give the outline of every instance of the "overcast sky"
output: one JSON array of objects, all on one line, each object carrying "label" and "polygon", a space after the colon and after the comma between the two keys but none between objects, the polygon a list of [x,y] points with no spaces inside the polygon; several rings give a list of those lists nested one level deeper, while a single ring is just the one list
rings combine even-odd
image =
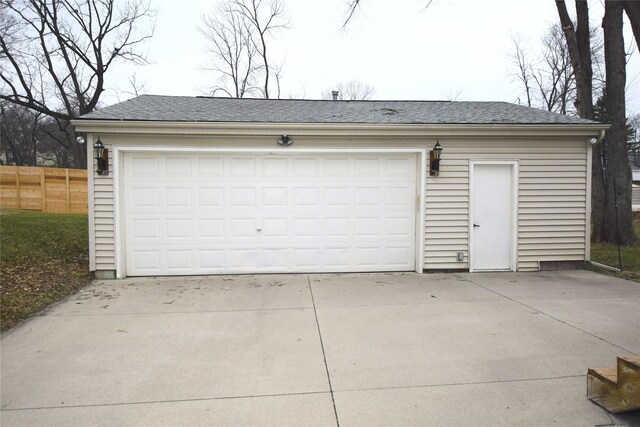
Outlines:
[{"label": "overcast sky", "polygon": [[[283,62],[282,97],[319,99],[322,92],[340,82],[356,79],[375,87],[374,99],[456,99],[473,101],[496,100],[514,102],[523,95],[511,75],[514,71],[509,55],[512,51],[512,37],[518,36],[534,46],[550,25],[559,20],[553,0],[437,0],[426,10],[426,0],[366,0],[345,31],[341,27],[347,12],[345,0],[284,0],[291,28],[277,33],[271,43],[276,62]],[[132,97],[121,91],[127,88],[127,76],[135,72],[138,79],[146,84],[146,93],[170,95],[204,95],[215,82],[215,75],[202,69],[207,63],[204,40],[197,30],[201,22],[201,16],[212,12],[216,2],[211,0],[152,0],[151,4],[157,13],[155,36],[146,46],[151,64],[139,67],[120,66],[111,77],[109,89],[102,100],[107,105]],[[627,102],[629,114],[640,113],[640,57],[635,51],[627,68],[628,98]],[[602,6],[600,0],[590,0],[592,25],[599,25],[602,17]],[[632,35],[627,25],[625,45],[634,46]]]}]

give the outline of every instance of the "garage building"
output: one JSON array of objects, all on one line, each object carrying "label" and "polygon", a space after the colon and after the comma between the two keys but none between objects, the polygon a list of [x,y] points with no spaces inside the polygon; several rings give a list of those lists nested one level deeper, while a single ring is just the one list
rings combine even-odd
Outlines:
[{"label": "garage building", "polygon": [[90,268],[101,278],[136,276],[307,272],[433,271],[438,270],[494,271],[529,271],[579,265],[589,259],[591,144],[603,136],[608,125],[502,102],[270,100],[144,95],[89,114],[73,121],[77,132],[85,132],[90,163],[89,194]]}]

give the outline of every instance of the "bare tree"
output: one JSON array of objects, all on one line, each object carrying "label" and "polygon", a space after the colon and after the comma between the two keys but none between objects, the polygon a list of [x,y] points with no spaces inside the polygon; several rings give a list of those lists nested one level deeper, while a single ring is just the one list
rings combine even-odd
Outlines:
[{"label": "bare tree", "polygon": [[522,84],[522,88],[526,95],[527,106],[539,108],[563,114],[573,112],[573,106],[575,99],[575,78],[566,42],[559,24],[555,24],[550,27],[548,31],[541,39],[541,50],[530,57],[527,49],[520,39],[513,38],[514,51],[511,55],[512,61],[515,67],[514,78]]},{"label": "bare tree", "polygon": [[254,38],[254,28],[247,18],[235,11],[233,2],[229,0],[218,5],[216,12],[209,16],[202,16],[202,26],[198,29],[208,42],[207,50],[211,57],[211,65],[208,69],[217,73],[219,84],[212,87],[211,94],[216,95],[219,91],[230,97],[241,98],[247,95],[254,95],[259,93],[259,89],[256,85],[262,71],[262,66],[259,61],[258,53]]},{"label": "bare tree", "polygon": [[105,78],[108,71],[115,62],[124,61],[139,64],[146,62],[144,55],[137,50],[140,44],[153,35],[153,14],[145,0],[131,0],[121,3],[119,10],[115,6],[115,0],[0,0],[1,15],[0,20],[0,98],[43,114],[56,120],[61,131],[70,137],[62,143],[72,153],[75,165],[81,167],[86,165],[85,150],[78,144],[69,124],[69,120],[94,110],[105,88]]},{"label": "bare tree", "polygon": [[271,77],[275,78],[276,92],[280,97],[280,78],[282,74],[282,65],[273,65],[268,51],[268,41],[278,29],[288,28],[288,21],[285,16],[283,0],[225,0],[212,15],[203,17],[200,32],[208,42],[208,50],[212,57],[212,70],[217,73],[221,84],[214,86],[212,93],[221,92],[230,97],[240,97],[259,94],[269,99],[273,83]]},{"label": "bare tree", "polygon": [[523,86],[526,97],[526,104],[529,108],[533,106],[532,95],[532,65],[530,62],[526,53],[526,49],[523,45],[521,39],[514,37],[512,40],[514,46],[514,50],[511,55],[511,59],[516,68],[516,72],[513,73],[514,79],[519,81]]},{"label": "bare tree", "polygon": [[34,112],[23,107],[11,104],[3,101],[0,105],[0,144],[5,163],[20,166],[24,166],[28,165],[37,166],[37,133],[42,114]]},{"label": "bare tree", "polygon": [[322,92],[322,99],[333,99],[332,91],[338,91],[338,100],[364,100],[371,99],[375,91],[374,87],[370,85],[357,80],[350,80],[350,81],[338,83],[331,88]]},{"label": "bare tree", "polygon": [[463,98],[463,89],[459,88],[452,88],[450,87],[448,91],[442,94],[443,99],[447,100],[448,101],[461,101]]},{"label": "bare tree", "polygon": [[[261,0],[232,0],[236,10],[246,18],[256,30],[259,42],[255,43],[263,62],[264,84],[263,94],[265,98],[269,99],[269,82],[271,69],[269,63],[269,58],[267,50],[267,38],[274,30],[286,28],[288,24],[284,17],[284,3],[280,0],[268,0],[266,4]],[[266,5],[266,7],[261,6]]]},{"label": "bare tree", "polygon": [[139,81],[136,73],[134,71],[128,78],[129,85],[129,89],[122,91],[126,94],[137,97],[141,95],[146,94],[148,89],[146,81]]},{"label": "bare tree", "polygon": [[[345,20],[342,26],[343,29],[346,29],[348,24],[354,16],[359,7],[361,3],[361,0],[346,0],[347,11]],[[436,0],[423,0],[425,5],[423,9],[428,9]]]},{"label": "bare tree", "polygon": [[3,163],[21,166],[36,166],[40,165],[64,167],[73,167],[73,156],[60,141],[67,141],[73,136],[60,129],[56,120],[39,112],[35,112],[25,107],[0,100],[0,150]]}]

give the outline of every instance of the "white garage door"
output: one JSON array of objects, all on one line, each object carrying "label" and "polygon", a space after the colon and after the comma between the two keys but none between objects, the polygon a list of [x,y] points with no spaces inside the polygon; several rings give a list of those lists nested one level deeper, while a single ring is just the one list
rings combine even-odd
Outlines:
[{"label": "white garage door", "polygon": [[415,268],[416,156],[412,154],[319,154],[257,155],[205,153],[131,153],[124,155],[124,205],[126,272],[128,276],[277,272],[326,272],[411,271]]}]

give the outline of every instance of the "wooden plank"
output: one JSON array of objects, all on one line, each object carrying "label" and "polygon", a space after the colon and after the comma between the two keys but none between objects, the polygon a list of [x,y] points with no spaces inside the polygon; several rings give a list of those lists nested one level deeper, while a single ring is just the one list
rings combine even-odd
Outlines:
[{"label": "wooden plank", "polygon": [[588,374],[597,377],[603,381],[608,382],[611,386],[615,387],[617,384],[617,368],[588,368]]},{"label": "wooden plank", "polygon": [[640,409],[640,370],[631,365],[627,364],[624,359],[618,358],[617,369],[589,369],[587,377],[587,397],[604,408],[613,413],[619,413],[628,412]]},{"label": "wooden plank", "polygon": [[16,204],[18,209],[21,209],[21,199],[20,176],[20,172],[17,168],[15,172],[16,176],[16,194],[17,200]]},{"label": "wooden plank", "polygon": [[624,364],[628,365],[630,369],[640,371],[640,356],[619,356],[618,359],[618,365]]},{"label": "wooden plank", "polygon": [[41,175],[41,182],[40,186],[41,194],[41,211],[45,212],[46,210],[46,181],[44,169],[40,169]]},{"label": "wooden plank", "polygon": [[67,212],[70,212],[70,203],[71,205],[70,192],[69,173],[69,169],[65,169],[66,187],[66,192]]}]

